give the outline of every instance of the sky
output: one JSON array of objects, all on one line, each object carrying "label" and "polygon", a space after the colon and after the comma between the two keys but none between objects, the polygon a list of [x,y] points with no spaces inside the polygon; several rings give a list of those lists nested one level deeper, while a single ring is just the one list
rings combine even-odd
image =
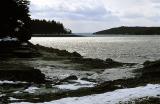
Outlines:
[{"label": "sky", "polygon": [[59,21],[64,24],[65,27],[70,29],[75,33],[87,33],[91,32],[91,33],[102,30],[114,27],[123,26],[160,26],[160,0],[29,0],[31,1],[30,6],[30,10],[31,18],[37,19],[41,19],[54,20]]}]

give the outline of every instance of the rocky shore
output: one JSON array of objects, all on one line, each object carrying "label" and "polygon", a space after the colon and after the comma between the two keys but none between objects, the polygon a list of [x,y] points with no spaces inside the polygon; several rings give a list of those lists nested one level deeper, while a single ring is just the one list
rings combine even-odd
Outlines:
[{"label": "rocky shore", "polygon": [[12,42],[0,42],[0,50],[2,50],[0,53],[0,81],[1,79],[0,86],[1,90],[0,91],[0,102],[4,103],[29,102],[33,103],[40,102],[48,102],[50,101],[68,97],[77,97],[95,94],[99,94],[119,89],[128,88],[132,88],[141,86],[145,86],[149,83],[150,84],[160,84],[160,78],[159,76],[160,72],[160,60],[152,62],[148,61],[144,63],[142,68],[138,68],[134,67],[138,64],[132,63],[123,63],[115,61],[111,59],[102,60],[98,59],[85,58],[76,52],[71,53],[65,50],[55,49],[38,45],[34,45],[28,42],[23,43],[16,41]]}]

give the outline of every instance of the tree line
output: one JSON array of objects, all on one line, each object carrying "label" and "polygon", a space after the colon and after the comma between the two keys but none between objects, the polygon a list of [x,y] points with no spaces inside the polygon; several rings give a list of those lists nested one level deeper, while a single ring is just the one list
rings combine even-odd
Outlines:
[{"label": "tree line", "polygon": [[20,41],[27,41],[31,38],[32,34],[70,34],[71,32],[71,30],[65,28],[62,23],[58,22],[53,21],[55,20],[50,21],[42,20],[31,20],[29,13],[29,6],[30,2],[27,0],[1,0],[0,3],[0,14],[1,12],[0,21],[0,38],[7,37],[7,36],[14,37],[18,38]]},{"label": "tree line", "polygon": [[0,3],[0,14],[1,12],[0,21],[0,37],[4,37],[8,36],[12,37],[16,37],[20,40],[25,41],[30,39],[31,37],[30,24],[30,20],[29,9],[28,4],[29,6],[29,1],[27,0],[1,0]]},{"label": "tree line", "polygon": [[59,22],[57,22],[53,20],[51,21],[43,20],[33,19],[35,20],[31,20],[31,30],[32,34],[71,34],[72,33],[71,30],[65,28],[63,24]]}]

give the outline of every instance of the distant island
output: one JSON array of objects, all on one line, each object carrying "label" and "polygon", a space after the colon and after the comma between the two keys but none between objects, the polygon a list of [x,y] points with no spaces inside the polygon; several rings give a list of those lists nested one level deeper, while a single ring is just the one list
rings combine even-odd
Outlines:
[{"label": "distant island", "polygon": [[118,34],[122,35],[120,34],[127,35],[160,35],[160,27],[134,27],[120,26],[122,27],[118,27],[105,30],[99,31],[92,34],[94,34],[98,35],[99,34]]}]

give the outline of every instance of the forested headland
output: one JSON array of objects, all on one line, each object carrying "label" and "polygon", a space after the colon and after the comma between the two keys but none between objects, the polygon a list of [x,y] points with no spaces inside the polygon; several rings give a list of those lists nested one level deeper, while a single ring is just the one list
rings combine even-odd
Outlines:
[{"label": "forested headland", "polygon": [[30,1],[26,0],[2,0],[0,6],[0,13],[2,14],[0,17],[0,38],[10,37],[12,38],[16,38],[21,41],[28,41],[33,35],[34,34],[58,34],[56,35],[63,34],[70,34],[72,33],[70,29],[65,28],[63,24],[59,22],[53,21],[55,20],[49,21],[45,20],[31,19],[29,12],[29,7]]},{"label": "forested headland", "polygon": [[118,27],[105,30],[93,33],[96,34],[113,34],[128,35],[160,35],[160,27],[132,27],[120,26],[122,27]]},{"label": "forested headland", "polygon": [[31,33],[34,34],[70,34],[73,32],[69,29],[65,28],[63,24],[59,22],[53,21],[55,20],[50,21],[44,20],[33,19],[32,21],[31,19]]}]

